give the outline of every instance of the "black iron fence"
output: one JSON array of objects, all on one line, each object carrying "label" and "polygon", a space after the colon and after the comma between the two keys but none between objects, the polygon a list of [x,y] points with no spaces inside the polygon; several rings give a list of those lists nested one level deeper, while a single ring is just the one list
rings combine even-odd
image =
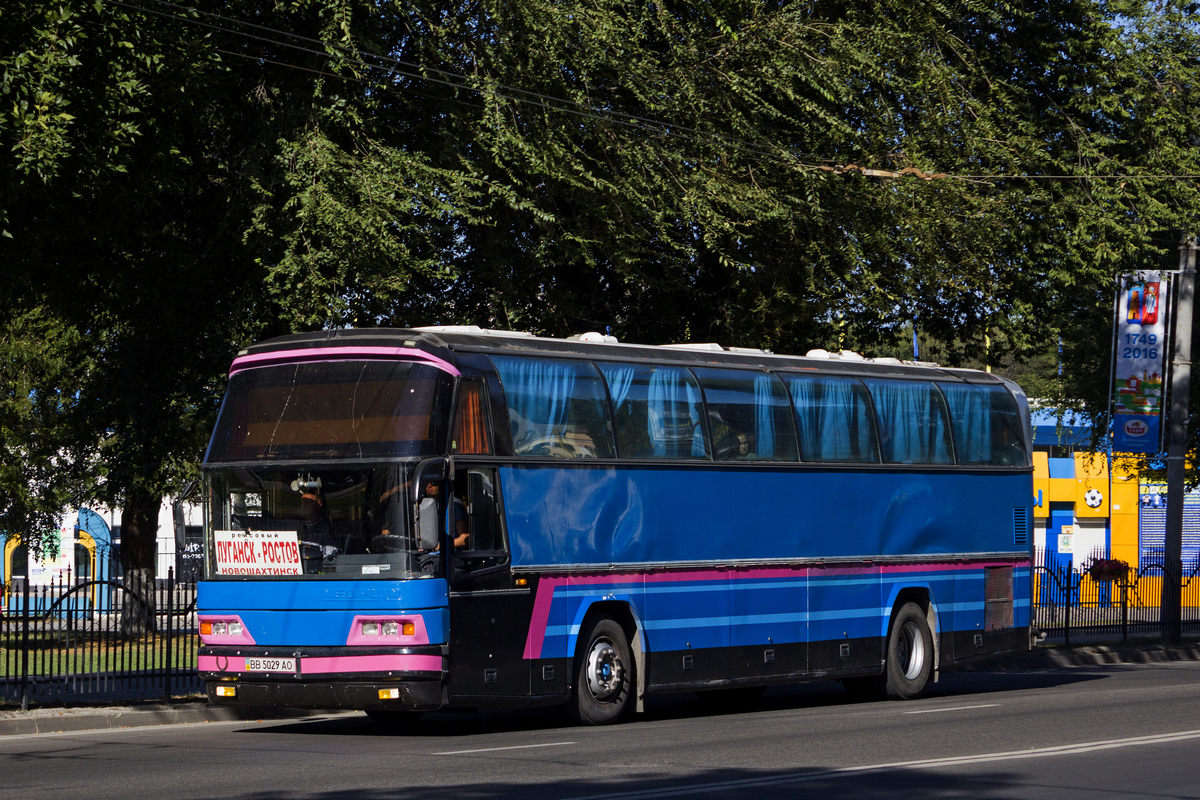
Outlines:
[{"label": "black iron fence", "polygon": [[[1158,636],[1161,632],[1161,599],[1164,571],[1161,559],[1150,558],[1116,571],[1093,568],[1099,562],[1108,560],[1107,553],[1097,552],[1081,557],[1064,555],[1040,550],[1035,553],[1034,565],[1032,618],[1034,630],[1050,641],[1059,641],[1068,646],[1089,641],[1127,641],[1131,638]],[[1200,564],[1185,565],[1181,586],[1181,627],[1184,633],[1200,633]]]},{"label": "black iron fence", "polygon": [[103,701],[169,698],[201,691],[195,668],[198,642],[195,611],[195,583],[177,582],[170,576],[139,592],[120,580],[65,580],[49,585],[32,585],[20,579],[4,587],[0,599],[0,700],[28,706],[30,702]]}]

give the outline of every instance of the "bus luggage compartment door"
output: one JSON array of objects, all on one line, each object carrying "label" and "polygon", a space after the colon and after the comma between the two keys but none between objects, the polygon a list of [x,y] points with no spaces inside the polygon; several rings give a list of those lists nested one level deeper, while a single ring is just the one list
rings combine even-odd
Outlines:
[{"label": "bus luggage compartment door", "polygon": [[456,699],[465,700],[473,696],[502,697],[527,697],[530,693],[530,662],[522,657],[532,608],[532,595],[528,589],[502,589],[455,592],[450,593],[450,677],[449,690],[452,704]]}]

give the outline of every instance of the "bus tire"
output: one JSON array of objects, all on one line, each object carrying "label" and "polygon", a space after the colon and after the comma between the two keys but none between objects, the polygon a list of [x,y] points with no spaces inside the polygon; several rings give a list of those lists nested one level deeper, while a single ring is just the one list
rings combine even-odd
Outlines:
[{"label": "bus tire", "polygon": [[925,612],[918,604],[910,602],[901,607],[893,621],[888,638],[884,679],[884,694],[891,699],[904,700],[916,698],[924,691],[932,675],[934,652],[932,635]]},{"label": "bus tire", "polygon": [[580,642],[583,646],[579,652],[572,715],[577,722],[593,725],[609,724],[618,720],[631,711],[634,692],[633,662],[624,630],[614,620],[604,618],[597,620]]}]

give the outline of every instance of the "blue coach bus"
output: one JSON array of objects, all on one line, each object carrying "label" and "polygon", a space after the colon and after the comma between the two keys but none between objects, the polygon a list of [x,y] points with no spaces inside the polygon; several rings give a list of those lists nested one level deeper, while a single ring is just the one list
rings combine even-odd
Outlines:
[{"label": "blue coach bus", "polygon": [[656,692],[762,688],[776,683],[839,679],[851,690],[900,699],[918,696],[941,668],[968,658],[1029,647],[1032,480],[1028,408],[1017,385],[987,373],[815,352],[803,358],[714,345],[638,346],[595,335],[558,340],[468,327],[403,330],[345,330],[289,336],[256,344],[238,354],[206,458],[205,580],[199,585],[200,670],[213,703],[362,709],[380,721],[403,721],[426,709],[565,703],[581,722],[616,721]]}]

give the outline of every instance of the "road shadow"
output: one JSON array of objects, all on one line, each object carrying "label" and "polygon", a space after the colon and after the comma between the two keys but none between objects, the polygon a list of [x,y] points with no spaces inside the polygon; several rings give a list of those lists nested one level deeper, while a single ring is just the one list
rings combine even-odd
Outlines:
[{"label": "road shadow", "polygon": [[[445,737],[450,738],[574,727],[561,706],[429,712],[403,725],[389,726],[375,723],[364,714],[340,713],[325,717],[309,717],[295,722],[243,729],[241,733],[258,734]],[[644,722],[708,718],[750,713],[852,706],[890,708],[893,701],[861,699],[848,694],[837,681],[771,686],[760,697],[747,699],[743,693],[685,692],[654,696],[646,699],[645,710],[634,719]],[[924,699],[984,696],[993,693],[1047,690],[1073,684],[1106,679],[1108,673],[1133,668],[1126,665],[1107,665],[1100,667],[1057,670],[944,673],[938,682],[929,686]]]},{"label": "road shadow", "polygon": [[[488,780],[482,776],[454,776],[443,785],[412,784],[384,789],[355,787],[323,792],[305,792],[305,800],[395,800],[399,798],[421,798],[425,800],[492,800],[517,796],[525,800],[638,800],[642,798],[753,798],[757,800],[846,797],[858,800],[894,800],[898,797],[918,797],[924,800],[943,798],[1006,798],[1035,796],[1036,789],[1049,790],[1049,784],[1031,784],[1028,775],[997,769],[965,776],[961,770],[926,768],[859,768],[831,769],[814,767],[797,770],[709,769],[686,774],[644,771],[603,780],[587,779],[530,780],[526,782]],[[283,790],[236,795],[236,800],[294,800],[296,792]]]}]

